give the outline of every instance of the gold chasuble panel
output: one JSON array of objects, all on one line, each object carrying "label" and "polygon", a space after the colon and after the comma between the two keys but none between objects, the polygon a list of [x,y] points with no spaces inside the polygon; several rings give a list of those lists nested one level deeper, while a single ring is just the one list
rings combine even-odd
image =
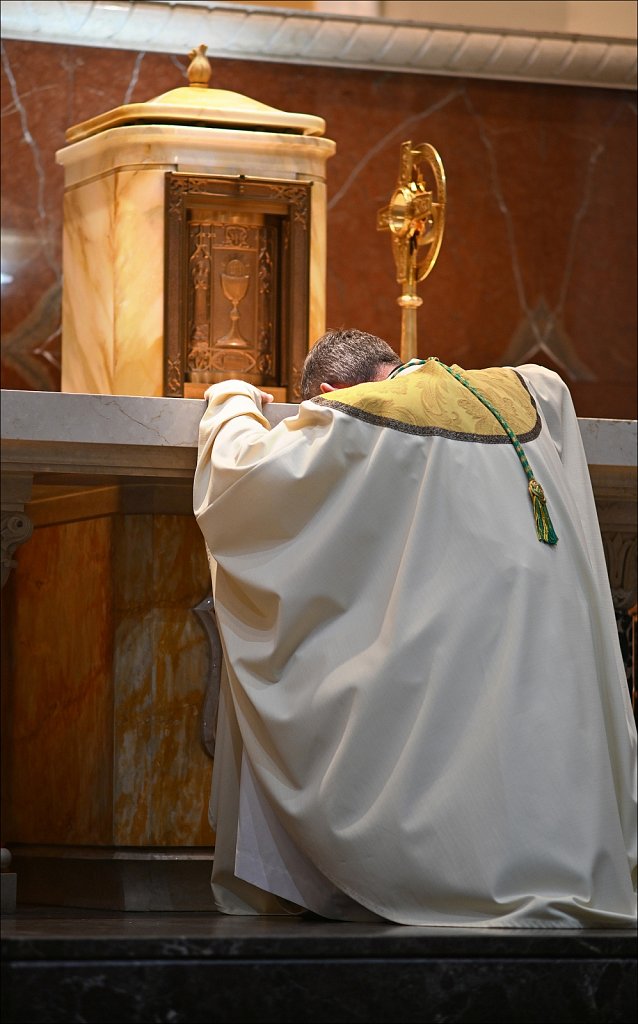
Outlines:
[{"label": "gold chasuble panel", "polygon": [[[456,439],[486,443],[510,443],[510,439],[494,415],[472,393],[449,374],[436,360],[431,359],[422,366],[386,381],[360,384],[350,388],[335,391],[314,399],[316,403],[332,406],[369,423],[415,434],[444,436]],[[541,422],[533,399],[516,371],[505,368],[466,371],[454,364],[451,369],[460,373],[496,407],[522,442],[533,440],[540,432]]]},{"label": "gold chasuble panel", "polygon": [[308,346],[310,183],[249,178],[166,173],[165,343],[164,395],[178,397],[199,397],[209,384],[237,377],[259,386],[284,389],[287,401],[298,401],[301,370]]}]

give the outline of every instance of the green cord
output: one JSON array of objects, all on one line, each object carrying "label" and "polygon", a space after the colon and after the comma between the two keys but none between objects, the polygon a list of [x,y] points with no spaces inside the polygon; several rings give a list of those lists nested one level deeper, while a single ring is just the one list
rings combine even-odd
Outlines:
[{"label": "green cord", "polygon": [[396,368],[388,377],[389,380],[407,365],[423,365],[430,361],[435,361],[474,395],[492,414],[503,428],[513,445],[522,467],[528,479],[528,488],[532,504],[538,540],[551,545],[555,545],[558,539],[551,521],[543,489],[539,482],[535,478],[518,436],[511,428],[503,416],[482,393],[475,388],[470,382],[459,373],[440,361],[438,357],[432,356],[425,360],[413,360]]}]

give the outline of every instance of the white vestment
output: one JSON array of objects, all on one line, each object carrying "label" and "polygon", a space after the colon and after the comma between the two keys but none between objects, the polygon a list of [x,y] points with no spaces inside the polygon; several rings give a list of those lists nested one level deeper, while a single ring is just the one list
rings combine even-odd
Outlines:
[{"label": "white vestment", "polygon": [[193,506],[212,558],[215,606],[225,655],[211,809],[217,836],[213,887],[218,908],[230,913],[285,912],[305,907],[338,919],[365,919],[366,915],[412,925],[558,927],[625,927],[635,920],[636,824],[635,733],[587,464],[569,391],[555,373],[536,366],[468,372],[471,382],[499,408],[523,443],[525,454],[545,493],[558,544],[538,543],[524,469],[511,442],[494,416],[438,363],[430,361],[387,382],[361,385],[301,404],[297,415],[269,429],[255,387],[233,380],[210,387],[201,429]]}]

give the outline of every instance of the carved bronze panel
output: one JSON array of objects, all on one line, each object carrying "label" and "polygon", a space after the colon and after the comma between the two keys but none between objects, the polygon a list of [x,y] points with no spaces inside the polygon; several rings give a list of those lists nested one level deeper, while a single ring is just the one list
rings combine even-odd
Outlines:
[{"label": "carved bronze panel", "polygon": [[310,183],[237,177],[197,176],[180,173],[166,173],[165,328],[164,395],[177,397],[203,390],[208,384],[237,377],[267,388],[284,388],[289,401],[299,401],[299,372],[308,348],[310,209]]}]

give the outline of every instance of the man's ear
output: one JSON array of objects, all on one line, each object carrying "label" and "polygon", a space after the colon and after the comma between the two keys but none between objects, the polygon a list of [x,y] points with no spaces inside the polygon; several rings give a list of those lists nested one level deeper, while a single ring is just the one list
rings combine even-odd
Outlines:
[{"label": "man's ear", "polygon": [[321,393],[325,394],[333,391],[338,389],[336,387],[326,382],[322,382],[320,385],[320,389]]}]

